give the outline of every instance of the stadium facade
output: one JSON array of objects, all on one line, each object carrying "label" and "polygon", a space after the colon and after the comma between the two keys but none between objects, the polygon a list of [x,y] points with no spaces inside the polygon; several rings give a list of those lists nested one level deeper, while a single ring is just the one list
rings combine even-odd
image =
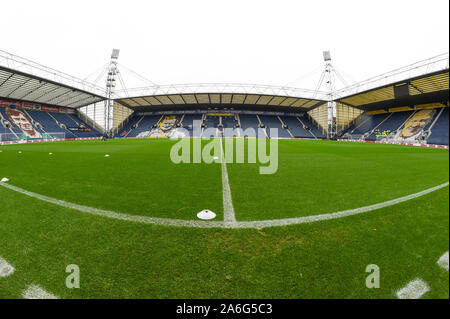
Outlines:
[{"label": "stadium facade", "polygon": [[[270,129],[277,128],[277,138],[335,139],[389,143],[404,143],[418,145],[449,145],[449,54],[443,54],[338,90],[322,91],[285,87],[239,84],[193,84],[152,86],[115,91],[118,51],[112,58],[108,69],[106,89],[0,50],[0,134],[2,143],[32,142],[46,140],[100,138],[104,136],[123,138],[203,137],[203,131],[207,128],[214,128],[216,137],[256,137],[252,132],[263,130],[265,138],[271,138]],[[199,130],[194,129],[195,124],[199,126]]]}]

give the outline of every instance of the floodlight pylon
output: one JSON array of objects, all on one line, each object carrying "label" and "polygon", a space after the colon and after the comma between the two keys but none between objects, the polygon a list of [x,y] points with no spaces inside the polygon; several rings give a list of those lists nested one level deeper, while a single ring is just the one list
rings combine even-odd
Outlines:
[{"label": "floodlight pylon", "polygon": [[336,137],[337,133],[337,117],[336,104],[334,94],[336,88],[335,79],[337,72],[333,66],[330,51],[323,51],[324,64],[324,70],[321,75],[320,79],[316,87],[316,92],[318,92],[322,86],[324,81],[326,85],[327,106],[327,110],[328,114],[327,121],[328,128],[327,129],[327,138],[332,139]]},{"label": "floodlight pylon", "polygon": [[113,112],[114,102],[112,98],[114,94],[116,85],[116,81],[118,74],[118,68],[117,66],[120,49],[113,49],[111,56],[110,62],[108,67],[108,71],[106,81],[106,95],[107,99],[105,101],[105,110],[104,115],[105,131],[108,136],[112,136],[113,116]]}]

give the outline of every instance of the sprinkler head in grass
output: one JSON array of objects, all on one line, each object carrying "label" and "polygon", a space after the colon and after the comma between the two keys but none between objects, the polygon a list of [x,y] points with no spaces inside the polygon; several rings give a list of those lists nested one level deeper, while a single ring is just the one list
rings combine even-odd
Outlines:
[{"label": "sprinkler head in grass", "polygon": [[9,179],[5,177],[1,179],[0,182],[8,182],[9,180]]},{"label": "sprinkler head in grass", "polygon": [[198,213],[197,216],[199,219],[206,220],[210,220],[215,218],[216,216],[217,215],[213,212],[209,210],[205,209]]}]

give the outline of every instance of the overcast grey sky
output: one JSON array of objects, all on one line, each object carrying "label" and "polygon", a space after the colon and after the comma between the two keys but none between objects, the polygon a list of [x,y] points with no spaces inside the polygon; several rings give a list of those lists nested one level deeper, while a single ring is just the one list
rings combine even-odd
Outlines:
[{"label": "overcast grey sky", "polygon": [[[107,62],[112,48],[121,48],[119,62],[159,84],[206,82],[227,82],[281,85],[291,84],[300,87],[314,89],[322,67],[322,50],[331,50],[333,61],[348,79],[360,80],[449,51],[449,0],[420,1],[416,0],[339,1],[237,0],[148,0],[144,1],[132,0],[23,1],[17,0],[1,2],[0,37],[0,49],[13,53],[78,77],[84,78]],[[127,86],[136,86],[131,81]]]}]

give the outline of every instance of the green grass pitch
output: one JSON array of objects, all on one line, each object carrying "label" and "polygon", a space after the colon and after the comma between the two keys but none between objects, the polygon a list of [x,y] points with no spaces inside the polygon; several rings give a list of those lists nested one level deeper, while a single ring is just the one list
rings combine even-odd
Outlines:
[{"label": "green grass pitch", "polygon": [[[449,298],[449,274],[435,263],[449,248],[449,186],[402,203],[352,216],[303,224],[255,229],[197,228],[147,224],[92,215],[39,200],[0,186],[0,256],[15,267],[13,275],[0,278],[0,298],[21,298],[22,291],[32,283],[61,298],[396,298],[395,292],[416,278],[426,281],[431,289],[423,298]],[[215,211],[218,221],[224,220],[221,164],[173,164],[168,156],[175,141],[165,140],[124,140],[60,142],[0,146],[0,178],[7,177],[10,185],[59,200],[130,215],[199,221],[196,214],[203,209]],[[390,145],[298,140],[279,140],[279,161],[277,173],[270,175],[259,175],[260,164],[226,164],[236,219],[240,221],[268,220],[318,215],[371,205],[415,193],[449,181],[449,150]],[[68,289],[65,284],[68,264],[77,264],[80,268],[80,289]],[[365,268],[370,264],[377,264],[380,270],[380,288],[367,289]]]}]

